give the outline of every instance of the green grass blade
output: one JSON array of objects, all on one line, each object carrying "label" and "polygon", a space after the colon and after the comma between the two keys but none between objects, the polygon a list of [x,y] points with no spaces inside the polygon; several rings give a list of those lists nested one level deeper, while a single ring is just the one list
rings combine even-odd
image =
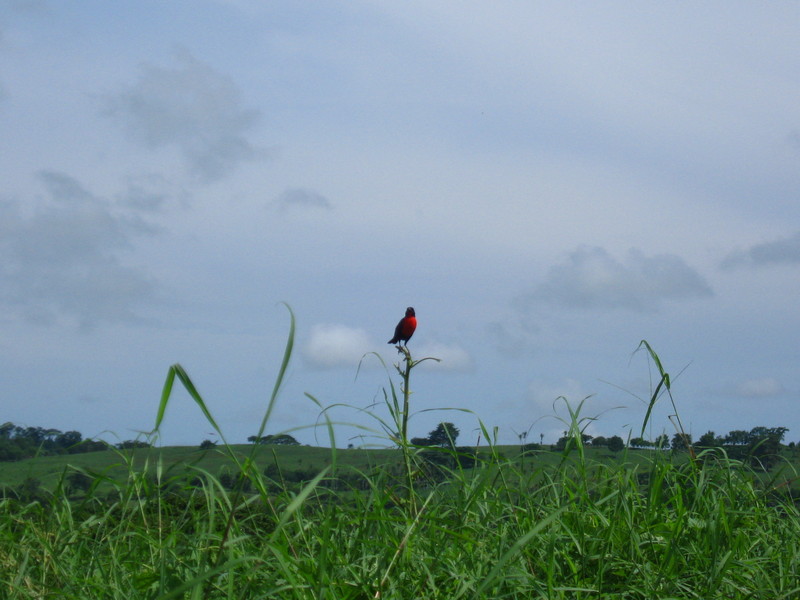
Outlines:
[{"label": "green grass blade", "polygon": [[326,476],[330,469],[329,467],[325,467],[310,481],[302,489],[291,501],[281,515],[272,536],[273,542],[281,533],[283,527],[291,517],[303,504],[308,497],[316,488],[322,479]]},{"label": "green grass blade", "polygon": [[153,431],[157,433],[163,420],[173,386],[176,373],[175,372],[174,365],[169,368],[163,388],[161,397],[157,413],[155,425]]},{"label": "green grass blade", "polygon": [[173,367],[177,376],[186,390],[190,395],[201,410],[203,414],[211,425],[224,441],[224,437],[220,428],[210,412],[205,402],[186,372],[180,364],[175,364]]},{"label": "green grass blade", "polygon": [[563,506],[552,513],[540,521],[531,529],[526,533],[515,541],[513,545],[504,553],[478,587],[473,596],[475,599],[484,598],[483,592],[491,585],[503,576],[503,571],[507,564],[517,556],[523,547],[543,529],[558,519],[558,517],[568,509],[568,506]]},{"label": "green grass blade", "polygon": [[655,404],[663,386],[669,393],[670,389],[670,375],[665,371],[658,355],[646,340],[641,340],[635,352],[639,350],[644,346],[657,368],[660,376],[660,380],[651,396],[642,425],[640,436],[644,435],[648,423]]},{"label": "green grass blade", "polygon": [[282,360],[267,407],[261,422],[257,435],[259,437],[263,436],[265,429],[273,410],[291,359],[295,339],[296,321],[294,313],[290,306],[286,303],[282,303],[288,311],[290,316],[290,327]]}]

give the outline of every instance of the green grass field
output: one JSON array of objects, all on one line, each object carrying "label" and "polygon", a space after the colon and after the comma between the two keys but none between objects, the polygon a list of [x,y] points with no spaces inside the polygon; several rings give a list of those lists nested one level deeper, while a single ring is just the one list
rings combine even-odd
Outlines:
[{"label": "green grass field", "polygon": [[[133,450],[112,450],[71,455],[45,456],[14,462],[0,463],[0,487],[15,488],[28,479],[37,479],[45,490],[52,492],[69,472],[79,471],[116,480],[127,477],[131,469],[154,476],[159,472],[168,476],[181,476],[188,470],[194,469],[218,475],[237,470],[237,463],[230,457],[233,452],[242,462],[252,454],[252,459],[258,468],[262,470],[274,464],[283,472],[302,470],[317,473],[331,466],[334,459],[330,448],[302,446],[275,446],[246,444],[202,450],[195,446],[141,448]],[[603,448],[587,446],[582,449],[586,460],[597,465],[615,466],[642,471],[659,458],[679,465],[689,460],[686,453],[644,449],[628,449],[615,453]],[[402,455],[398,448],[373,449],[337,449],[335,459],[340,468],[365,473],[375,470],[388,471],[402,466]],[[480,454],[488,456],[494,453],[501,457],[518,472],[528,473],[558,466],[564,459],[564,453],[547,449],[522,453],[518,445],[477,448]],[[796,478],[800,468],[800,453],[784,451],[781,462],[768,474],[750,471],[755,479],[769,481],[774,479],[796,488],[800,483]]]},{"label": "green grass field", "polygon": [[[88,454],[78,457],[44,457],[3,466],[4,478],[39,478],[48,489],[39,501],[0,500],[0,585],[6,598],[693,598],[795,598],[800,592],[800,516],[787,486],[767,482],[743,465],[711,461],[698,469],[683,454],[676,461],[670,452],[635,451],[617,457],[576,446],[569,454],[546,452],[522,458],[513,454],[514,447],[498,448],[470,470],[446,465],[431,473],[413,452],[410,485],[404,475],[400,450],[339,450],[334,459],[329,449],[294,447],[276,449],[282,471],[304,466],[320,474],[312,481],[282,484],[263,475],[264,464],[275,462],[270,447],[257,447],[245,492],[222,484],[219,475],[237,464],[224,451],[171,448]],[[72,492],[65,483],[74,470],[93,474],[92,488]],[[240,456],[249,456],[250,446],[229,448]],[[330,485],[344,474],[345,487]]]},{"label": "green grass field", "polygon": [[[271,464],[278,464],[282,471],[309,470],[316,474],[331,464],[331,449],[305,446],[252,446],[248,444],[202,450],[197,447],[140,448],[133,450],[112,450],[80,454],[39,457],[16,462],[0,463],[0,486],[16,487],[30,477],[39,480],[45,489],[52,491],[68,472],[77,470],[114,479],[126,478],[131,467],[138,472],[145,471],[154,476],[158,470],[171,476],[185,473],[189,469],[197,469],[217,475],[237,469],[235,461],[231,459],[231,452],[244,461],[254,450],[253,459],[262,470]],[[390,449],[361,450],[339,449],[336,456],[340,464],[366,471],[375,466],[387,467],[393,464],[399,465],[401,461],[398,451]]]},{"label": "green grass field", "polygon": [[[485,447],[466,464],[449,451],[415,448],[408,443],[409,383],[414,361],[407,354],[399,389],[390,382],[385,399],[392,419],[382,426],[396,433],[388,450],[337,450],[304,447],[222,446],[206,452],[191,448],[148,449],[41,458],[1,465],[3,483],[14,488],[0,499],[0,597],[11,599],[261,599],[565,599],[791,599],[800,598],[800,518],[793,489],[796,469],[787,460],[767,474],[713,452],[632,451],[615,454],[582,446],[580,406],[571,409],[570,440],[564,451],[520,456],[515,447]],[[163,417],[175,378],[180,380],[220,436],[224,437],[186,374],[177,364],[170,372],[157,413],[156,429]],[[284,361],[258,436],[264,433],[292,348],[291,333]],[[650,406],[671,387],[664,371]]]}]

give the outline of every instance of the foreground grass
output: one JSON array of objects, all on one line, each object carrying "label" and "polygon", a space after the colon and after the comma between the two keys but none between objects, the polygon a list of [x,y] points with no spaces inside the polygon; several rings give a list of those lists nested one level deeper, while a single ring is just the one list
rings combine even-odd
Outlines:
[{"label": "foreground grass", "polygon": [[[117,466],[76,471],[91,485],[77,496],[71,488],[75,472],[62,469],[45,494],[0,498],[0,598],[204,599],[392,599],[607,598],[653,600],[670,598],[785,599],[800,597],[800,518],[788,486],[755,476],[745,466],[709,453],[674,463],[670,454],[654,452],[645,460],[599,460],[582,447],[579,411],[570,409],[572,442],[556,460],[505,459],[492,447],[466,470],[454,456],[413,447],[406,440],[410,373],[415,363],[407,352],[400,394],[392,384],[386,398],[391,418],[381,422],[403,458],[399,461],[344,464],[337,450],[309,481],[288,483],[281,468],[271,470],[256,446],[243,450],[224,444],[219,448],[234,476],[225,483],[219,473],[189,459],[174,469],[158,454],[118,453]],[[199,392],[178,364],[170,369],[155,424],[161,423],[175,378],[179,379],[224,441]],[[293,323],[283,363],[258,435],[263,435],[293,345]],[[658,363],[667,391],[670,381]]]},{"label": "foreground grass", "polygon": [[[764,489],[739,465],[711,462],[699,469],[658,456],[641,467],[593,461],[575,450],[570,461],[520,471],[518,462],[487,461],[470,470],[450,469],[448,479],[436,484],[420,474],[415,490],[414,510],[401,480],[388,473],[364,473],[352,468],[328,469],[298,493],[281,488],[254,468],[249,474],[252,495],[224,489],[216,475],[193,468],[178,476],[151,477],[132,467],[124,478],[99,480],[84,498],[73,500],[62,485],[40,502],[0,501],[0,595],[7,598],[449,598],[792,598],[800,595],[800,515],[783,489]],[[333,491],[325,483],[348,470],[352,488]]]}]

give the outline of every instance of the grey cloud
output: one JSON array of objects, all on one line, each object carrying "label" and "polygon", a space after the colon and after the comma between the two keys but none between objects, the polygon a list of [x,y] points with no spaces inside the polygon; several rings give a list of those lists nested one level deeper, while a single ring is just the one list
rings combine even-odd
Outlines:
[{"label": "grey cloud", "polygon": [[663,300],[675,300],[713,296],[713,292],[705,280],[681,258],[674,255],[665,254],[648,257],[638,250],[631,249],[622,263],[601,247],[580,247],[571,253],[564,262],[551,268],[545,280],[529,295],[528,300],[541,301],[569,308],[619,308],[640,311],[657,309]]},{"label": "grey cloud", "polygon": [[108,113],[122,120],[133,136],[146,146],[152,148],[175,146],[180,150],[195,175],[205,182],[221,179],[243,162],[256,159],[262,154],[246,137],[259,117],[258,111],[244,108],[239,90],[231,78],[214,70],[185,52],[178,54],[179,67],[163,68],[147,64],[140,78],[134,85],[109,99]]},{"label": "grey cloud", "polygon": [[166,199],[166,195],[162,193],[149,190],[138,184],[132,183],[123,193],[118,196],[118,200],[124,205],[133,209],[145,211],[158,211],[162,209]]},{"label": "grey cloud", "polygon": [[317,208],[328,209],[332,208],[330,201],[324,196],[312,190],[301,188],[288,188],[279,195],[276,202],[279,207],[284,210],[293,207]]},{"label": "grey cloud", "polygon": [[139,319],[134,310],[137,303],[151,299],[156,283],[141,270],[121,264],[119,252],[132,246],[133,238],[146,232],[147,228],[135,220],[115,214],[108,203],[87,191],[78,181],[62,173],[46,171],[37,175],[47,192],[47,197],[30,214],[21,210],[22,202],[6,201],[0,205],[3,225],[0,229],[0,246],[2,253],[0,260],[0,302],[32,322],[52,323],[63,317],[75,319],[83,329],[88,329],[100,322],[130,321]]},{"label": "grey cloud", "polygon": [[743,251],[735,251],[728,255],[721,263],[721,268],[726,269],[744,266],[762,266],[783,264],[793,265],[800,264],[800,230],[793,235],[773,241],[754,245]]},{"label": "grey cloud", "polygon": [[128,178],[127,184],[124,190],[114,197],[120,206],[145,213],[161,212],[171,195],[168,190],[169,184],[162,176],[154,174],[152,175],[132,176]]},{"label": "grey cloud", "polygon": [[[5,101],[8,95],[5,86],[1,80],[0,82],[0,102]],[[4,48],[4,33],[2,29],[0,29],[0,53]]]},{"label": "grey cloud", "polygon": [[527,339],[523,336],[514,332],[505,324],[501,322],[491,322],[486,326],[486,330],[489,337],[494,343],[496,349],[502,355],[510,357],[517,357],[523,354],[527,349]]},{"label": "grey cloud", "polygon": [[122,221],[110,212],[107,203],[91,194],[74,179],[62,173],[43,171],[37,175],[48,191],[51,202],[37,211],[31,218],[21,220],[10,250],[12,255],[29,265],[35,264],[58,265],[68,262],[89,260],[105,251],[129,246],[129,237]]},{"label": "grey cloud", "polygon": [[532,353],[532,341],[535,334],[539,333],[539,328],[531,322],[531,318],[523,302],[514,301],[519,312],[516,316],[506,318],[488,323],[486,327],[487,338],[492,341],[496,349],[501,355],[511,358],[515,358]]},{"label": "grey cloud", "polygon": [[788,134],[787,139],[789,146],[796,150],[800,150],[800,130],[793,130]]},{"label": "grey cloud", "polygon": [[16,10],[23,11],[36,11],[46,9],[46,4],[45,0],[11,0],[11,8]]}]

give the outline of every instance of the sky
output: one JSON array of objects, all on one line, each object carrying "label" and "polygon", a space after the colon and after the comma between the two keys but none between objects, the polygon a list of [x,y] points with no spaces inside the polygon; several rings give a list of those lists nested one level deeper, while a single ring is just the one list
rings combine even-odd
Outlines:
[{"label": "sky", "polygon": [[[789,428],[785,441],[800,440],[800,76],[800,3],[450,2],[195,0],[191,2],[2,0],[0,9],[0,422],[60,429],[111,441],[133,439],[153,430],[167,371],[176,362],[188,372],[220,428],[220,436],[179,383],[173,390],[156,444],[195,445],[206,439],[238,443],[257,433],[272,394],[290,331],[290,307],[297,321],[292,356],[264,433],[288,432],[304,444],[388,446],[389,415],[383,398],[401,384],[394,366],[401,357],[387,342],[407,306],[415,306],[419,326],[408,347],[420,364],[412,371],[410,436],[424,436],[442,421],[456,424],[463,445],[477,444],[482,426],[502,443],[558,440],[572,407],[590,435],[638,437],[659,372],[638,345],[646,339],[671,375],[673,399],[682,423],[694,436],[762,426]],[[672,404],[661,397],[643,436],[675,433]]]}]

